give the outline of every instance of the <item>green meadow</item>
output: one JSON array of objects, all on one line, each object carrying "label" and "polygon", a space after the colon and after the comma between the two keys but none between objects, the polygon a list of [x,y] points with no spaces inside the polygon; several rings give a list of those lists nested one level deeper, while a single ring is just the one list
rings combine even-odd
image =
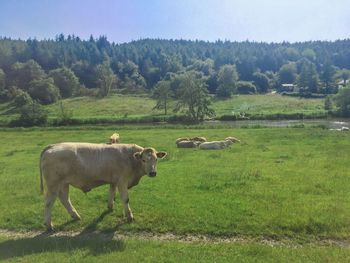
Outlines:
[{"label": "green meadow", "polygon": [[[314,117],[327,116],[324,107],[324,99],[305,99],[293,97],[283,96],[277,94],[271,95],[236,95],[229,99],[225,100],[221,100],[213,99],[212,107],[216,113],[216,117],[240,115],[241,114],[249,115],[253,118],[261,118],[274,119],[279,117],[290,118],[297,114],[303,117]],[[63,107],[72,113],[72,118],[89,123],[89,120],[95,120],[94,124],[99,120],[104,123],[115,120],[123,121],[136,122],[137,120],[148,119],[154,116],[159,117],[163,116],[163,110],[158,110],[154,109],[156,102],[147,96],[115,95],[100,99],[92,97],[78,97],[62,100]],[[0,104],[0,123],[6,123],[18,117],[18,112],[11,103]],[[56,119],[60,117],[60,102],[54,104],[45,106],[49,114],[49,119]],[[173,100],[170,104],[169,115],[176,115],[171,111],[175,102]]]},{"label": "green meadow", "polygon": [[[168,152],[168,157],[158,162],[158,175],[154,178],[144,177],[139,184],[129,191],[130,203],[136,221],[128,225],[123,217],[121,204],[117,195],[114,212],[107,212],[108,186],[101,186],[86,194],[75,188],[70,188],[71,201],[82,217],[82,221],[71,221],[68,214],[57,199],[53,211],[53,222],[58,231],[121,233],[169,233],[177,235],[203,235],[219,237],[239,237],[253,241],[240,243],[220,244],[207,242],[185,243],[176,241],[116,240],[96,242],[69,237],[63,238],[54,237],[36,238],[0,237],[0,259],[21,259],[31,261],[48,259],[48,255],[58,262],[65,261],[68,254],[78,261],[88,255],[89,260],[122,258],[127,255],[130,262],[142,259],[150,261],[156,257],[163,261],[177,261],[181,258],[190,261],[214,261],[220,253],[223,261],[240,260],[246,262],[260,260],[278,263],[278,259],[334,262],[349,259],[350,253],[348,249],[330,245],[323,248],[313,242],[319,240],[348,240],[350,233],[350,171],[348,164],[350,153],[350,134],[318,128],[243,128],[239,129],[181,126],[154,127],[150,126],[118,126],[12,129],[0,129],[1,142],[0,149],[0,229],[19,231],[44,231],[43,220],[43,197],[40,193],[39,166],[39,155],[45,145],[65,141],[105,143],[114,130],[121,134],[121,142],[154,147]],[[177,149],[174,139],[184,136],[204,136],[212,140],[222,139],[228,136],[234,136],[241,139],[241,143],[220,151],[207,151],[196,149]],[[279,240],[290,240],[292,246],[302,244],[300,248],[274,247],[254,241],[260,238]]]}]

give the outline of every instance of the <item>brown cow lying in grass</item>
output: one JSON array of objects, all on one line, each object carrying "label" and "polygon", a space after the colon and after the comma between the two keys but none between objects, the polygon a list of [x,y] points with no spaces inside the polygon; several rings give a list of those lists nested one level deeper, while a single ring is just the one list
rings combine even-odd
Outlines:
[{"label": "brown cow lying in grass", "polygon": [[113,209],[113,203],[116,191],[118,189],[124,208],[124,212],[129,222],[133,220],[133,215],[129,206],[128,189],[138,184],[142,176],[147,175],[150,177],[156,176],[157,157],[161,159],[166,156],[166,152],[158,152],[153,148],[144,148],[134,144],[102,144],[80,143],[60,143],[47,146],[41,153],[40,162],[40,169],[41,189],[43,192],[43,177],[46,184],[45,199],[45,224],[48,230],[53,230],[51,218],[51,211],[56,198],[58,197],[73,219],[81,219],[76,210],[72,205],[69,196],[69,186],[71,185],[85,192],[89,192],[93,188],[106,184],[110,185],[108,204],[109,209]]}]

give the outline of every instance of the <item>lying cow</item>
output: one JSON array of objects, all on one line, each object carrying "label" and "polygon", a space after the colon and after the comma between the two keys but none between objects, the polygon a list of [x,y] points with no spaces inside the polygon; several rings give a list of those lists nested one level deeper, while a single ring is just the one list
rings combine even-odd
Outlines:
[{"label": "lying cow", "polygon": [[234,143],[240,143],[240,140],[234,137],[228,137],[224,139],[226,140],[230,140]]},{"label": "lying cow", "polygon": [[183,140],[176,143],[176,144],[178,148],[196,148],[200,143],[201,142],[187,140]]},{"label": "lying cow", "polygon": [[222,141],[214,141],[201,143],[199,146],[200,149],[206,149],[204,150],[211,149],[223,149],[228,147],[234,143],[230,140],[224,140]]},{"label": "lying cow", "polygon": [[204,137],[194,137],[189,139],[192,141],[196,141],[202,143],[207,141],[208,140]]},{"label": "lying cow", "polygon": [[53,226],[51,220],[51,211],[55,200],[58,195],[61,202],[73,219],[80,219],[80,216],[70,202],[69,193],[69,184],[86,192],[96,187],[106,184],[110,184],[108,206],[109,210],[113,208],[113,202],[117,187],[120,194],[124,207],[124,212],[129,222],[133,220],[133,215],[129,206],[128,189],[138,184],[142,176],[145,175],[152,177],[156,176],[156,170],[157,158],[164,158],[167,152],[158,152],[153,148],[143,148],[134,144],[113,144],[109,145],[105,144],[75,143],[61,143],[48,146],[42,151],[40,161],[41,191],[43,191],[43,177],[46,184],[45,203],[45,224],[48,230],[52,230]]},{"label": "lying cow", "polygon": [[190,139],[186,137],[183,137],[176,139],[175,143],[177,144],[182,141],[190,141]]},{"label": "lying cow", "polygon": [[113,133],[110,137],[110,142],[111,144],[118,143],[120,138],[119,134],[117,133]]}]

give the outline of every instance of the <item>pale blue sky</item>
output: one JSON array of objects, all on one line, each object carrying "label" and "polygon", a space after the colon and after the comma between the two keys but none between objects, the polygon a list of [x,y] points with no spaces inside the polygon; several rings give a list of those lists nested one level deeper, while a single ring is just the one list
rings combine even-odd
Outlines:
[{"label": "pale blue sky", "polygon": [[332,40],[350,38],[350,0],[206,0],[113,0],[0,0],[0,36],[25,39],[34,37],[38,39],[52,38],[61,33],[66,35],[74,34],[84,39],[88,38],[91,34],[95,36],[106,35],[109,40],[119,43],[144,38],[181,39],[194,39],[214,41],[218,39],[224,40],[239,41],[249,40],[254,41],[279,42],[283,41]]}]

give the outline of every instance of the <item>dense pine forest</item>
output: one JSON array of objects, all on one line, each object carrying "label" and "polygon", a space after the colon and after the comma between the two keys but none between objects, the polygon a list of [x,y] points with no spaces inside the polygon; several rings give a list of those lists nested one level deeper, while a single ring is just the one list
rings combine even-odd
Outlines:
[{"label": "dense pine forest", "polygon": [[337,93],[339,88],[346,85],[350,75],[350,39],[334,41],[317,41],[294,43],[271,43],[218,41],[214,42],[179,40],[146,39],[119,44],[109,42],[105,36],[83,40],[75,36],[61,34],[54,39],[43,40],[29,39],[25,41],[6,38],[0,38],[0,98],[2,102],[13,100],[19,106],[25,105],[27,101],[32,100],[42,104],[50,104],[61,98],[76,96],[89,96],[104,97],[112,93],[148,93],[158,99],[158,108],[166,107],[166,100],[171,97],[180,100],[190,96],[187,90],[192,84],[194,93],[214,94],[219,98],[225,98],[235,94],[267,93],[273,90],[290,95],[314,97]]}]

